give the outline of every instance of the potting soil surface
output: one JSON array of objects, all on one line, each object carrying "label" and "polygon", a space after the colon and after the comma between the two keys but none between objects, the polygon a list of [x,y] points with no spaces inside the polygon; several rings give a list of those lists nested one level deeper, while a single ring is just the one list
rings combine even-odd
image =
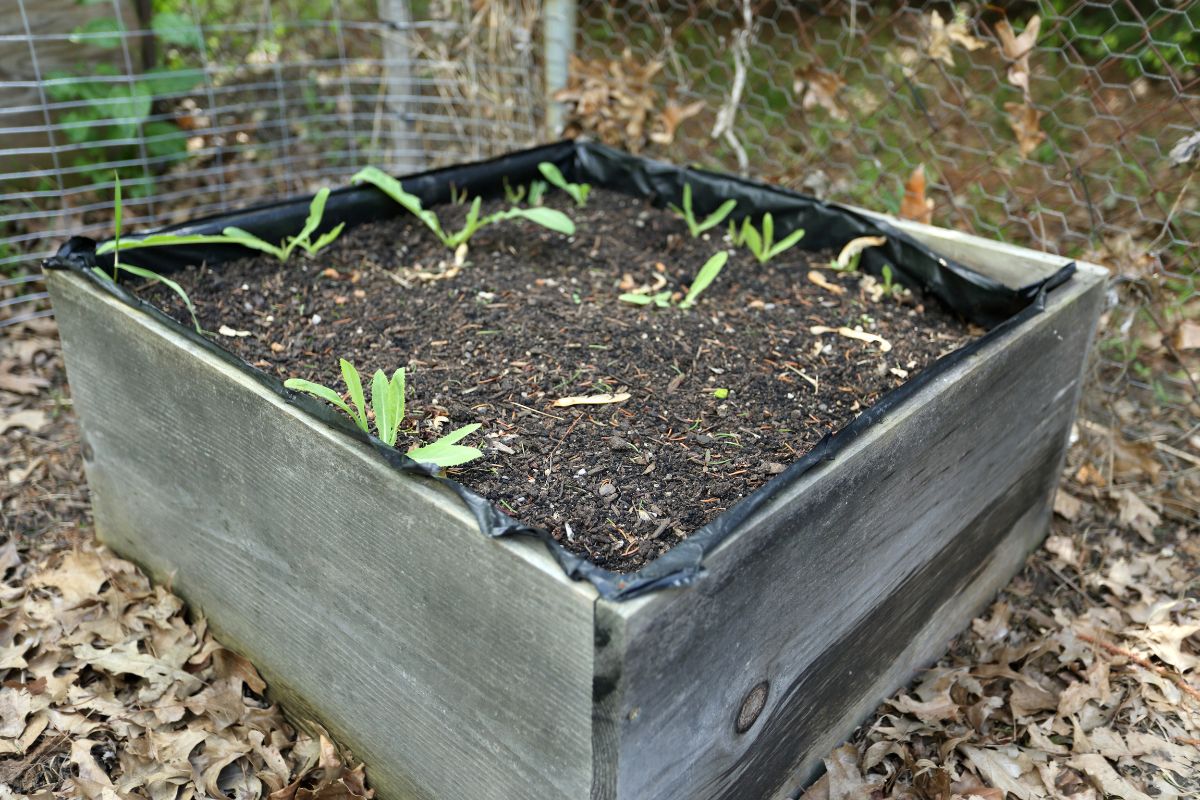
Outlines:
[{"label": "potting soil surface", "polygon": [[[874,279],[829,269],[832,254],[792,249],[765,264],[730,243],[721,227],[693,239],[682,220],[635,197],[596,188],[584,209],[552,190],[545,203],[570,215],[578,230],[569,238],[522,220],[496,224],[477,232],[462,263],[411,215],[351,229],[314,258],[295,256],[286,266],[267,256],[173,274],[190,296],[204,330],[247,362],[281,377],[305,377],[344,392],[337,359],[344,356],[365,373],[407,367],[407,408],[398,446],[407,449],[475,421],[483,427],[463,443],[479,446],[485,457],[448,473],[521,521],[545,527],[566,547],[613,571],[634,571],[721,514],[892,389],[979,333],[922,293],[880,297]],[[702,264],[721,248],[732,252],[727,265],[693,308],[639,306],[617,299],[622,292],[674,290],[679,299]],[[159,284],[141,293],[188,326],[191,320],[174,294]],[[454,230],[465,215],[464,205],[437,208],[446,230]],[[505,206],[496,200],[484,203],[485,213]],[[589,398],[576,405],[554,404],[568,398]]]}]

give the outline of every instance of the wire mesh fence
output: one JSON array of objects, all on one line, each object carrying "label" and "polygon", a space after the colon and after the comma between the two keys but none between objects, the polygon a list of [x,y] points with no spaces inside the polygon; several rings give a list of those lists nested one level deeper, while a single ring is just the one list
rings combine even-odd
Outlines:
[{"label": "wire mesh fence", "polygon": [[535,95],[534,26],[539,12],[535,3],[473,4],[451,0],[421,4],[416,16],[407,0],[238,3],[231,0],[101,0],[97,2],[12,0],[16,7],[0,24],[0,326],[47,313],[37,263],[68,236],[110,233],[115,182],[121,180],[126,230],[198,217],[241,204],[315,190],[320,184],[344,182],[355,170],[372,163],[399,172],[492,155],[534,142],[541,128],[541,94]]},{"label": "wire mesh fence", "polygon": [[[1087,2],[1069,0],[989,4],[663,0],[615,4],[580,0],[573,9],[577,31],[568,87],[560,92],[568,133],[582,133],[654,155],[749,173],[834,200],[926,218],[940,224],[1067,255],[1126,261],[1176,280],[1180,292],[1193,292],[1200,230],[1200,193],[1194,180],[1200,143],[1187,144],[1200,126],[1200,0]],[[547,4],[531,0],[410,0],[235,3],[230,0],[15,1],[17,12],[0,25],[0,278],[0,320],[28,310],[19,293],[38,296],[37,278],[18,278],[66,234],[106,231],[115,173],[123,181],[132,226],[173,221],[341,180],[367,162],[402,170],[491,154],[545,138],[541,48]],[[925,197],[912,197],[918,166],[927,180]]]},{"label": "wire mesh fence", "polygon": [[1186,192],[1196,163],[1174,163],[1170,151],[1200,127],[1200,2],[1085,2],[1049,0],[1034,3],[982,4],[830,2],[815,4],[659,0],[642,4],[587,4],[583,8],[581,43],[572,87],[561,95],[572,106],[571,125],[615,142],[634,140],[672,158],[749,172],[840,201],[899,212],[911,171],[923,163],[936,223],[1074,256],[1129,237],[1152,243],[1167,267],[1196,263],[1195,247],[1200,239],[1200,194]]}]

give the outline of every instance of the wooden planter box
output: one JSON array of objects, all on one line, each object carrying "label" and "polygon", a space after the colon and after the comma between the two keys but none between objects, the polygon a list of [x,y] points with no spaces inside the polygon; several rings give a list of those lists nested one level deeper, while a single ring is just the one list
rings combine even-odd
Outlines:
[{"label": "wooden planter box", "polygon": [[[51,271],[48,280],[60,326],[100,538],[182,594],[229,645],[251,656],[295,717],[316,719],[365,761],[380,798],[688,800],[792,796],[868,712],[933,658],[1012,575],[1044,534],[1105,280],[1104,269],[1080,263],[1071,278],[1047,294],[1043,309],[993,331],[967,356],[937,370],[912,395],[764,503],[702,558],[703,574],[690,585],[614,600],[568,575],[540,541],[523,537],[487,538],[459,498],[435,480],[396,471],[372,446],[325,423],[245,368],[222,359],[184,330],[136,307],[79,271]],[[1064,260],[936,228],[890,219],[891,227],[1013,287],[1055,272]]]}]

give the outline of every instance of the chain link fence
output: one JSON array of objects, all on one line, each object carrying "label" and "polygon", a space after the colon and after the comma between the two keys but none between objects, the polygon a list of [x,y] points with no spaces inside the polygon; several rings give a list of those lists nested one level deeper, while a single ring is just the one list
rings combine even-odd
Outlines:
[{"label": "chain link fence", "polygon": [[246,202],[313,189],[371,163],[399,171],[488,155],[548,138],[542,75],[563,74],[541,58],[546,17],[570,11],[576,31],[567,85],[556,93],[566,130],[673,160],[741,171],[830,199],[914,216],[993,238],[1167,276],[1178,292],[1194,292],[1200,229],[1200,182],[1195,181],[1200,120],[1200,0],[1086,2],[1071,0],[994,4],[657,0],[641,3],[498,1],[329,0],[240,3],[229,0],[15,0],[16,10],[0,27],[0,324],[40,310],[35,262],[67,234],[108,232],[115,172],[124,183],[128,228],[195,217]]},{"label": "chain link fence", "polygon": [[115,183],[121,181],[125,230],[200,217],[235,206],[342,183],[368,163],[401,172],[486,156],[529,145],[541,137],[543,106],[534,52],[538,4],[517,0],[495,3],[329,0],[244,3],[230,0],[13,0],[0,25],[0,326],[48,314],[37,263],[69,236],[110,234]]}]

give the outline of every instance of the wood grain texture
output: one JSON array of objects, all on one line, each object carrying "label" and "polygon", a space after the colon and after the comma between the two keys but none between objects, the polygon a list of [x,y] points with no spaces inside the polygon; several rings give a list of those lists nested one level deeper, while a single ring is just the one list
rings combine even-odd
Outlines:
[{"label": "wood grain texture", "polygon": [[50,273],[49,281],[61,329],[74,400],[85,434],[85,458],[101,539],[177,589],[229,645],[254,658],[276,694],[317,719],[367,763],[381,798],[586,798],[590,785],[594,590],[564,578],[540,545],[485,539],[456,499],[430,481],[393,472],[364,446],[319,424],[146,316],[95,290],[77,275]]},{"label": "wood grain texture", "polygon": [[[606,667],[596,723],[598,772],[593,797],[630,799],[787,797],[799,788],[825,756],[876,704],[932,659],[1006,581],[1043,534],[1078,391],[1079,379],[1102,298],[1103,276],[1089,268],[1053,294],[1046,310],[923,390],[917,399],[870,430],[837,458],[776,500],[704,561],[708,574],[689,591],[663,592],[624,605],[599,601],[596,665]],[[770,687],[763,712],[745,734],[736,733],[735,721],[747,693],[765,680]]]}]

